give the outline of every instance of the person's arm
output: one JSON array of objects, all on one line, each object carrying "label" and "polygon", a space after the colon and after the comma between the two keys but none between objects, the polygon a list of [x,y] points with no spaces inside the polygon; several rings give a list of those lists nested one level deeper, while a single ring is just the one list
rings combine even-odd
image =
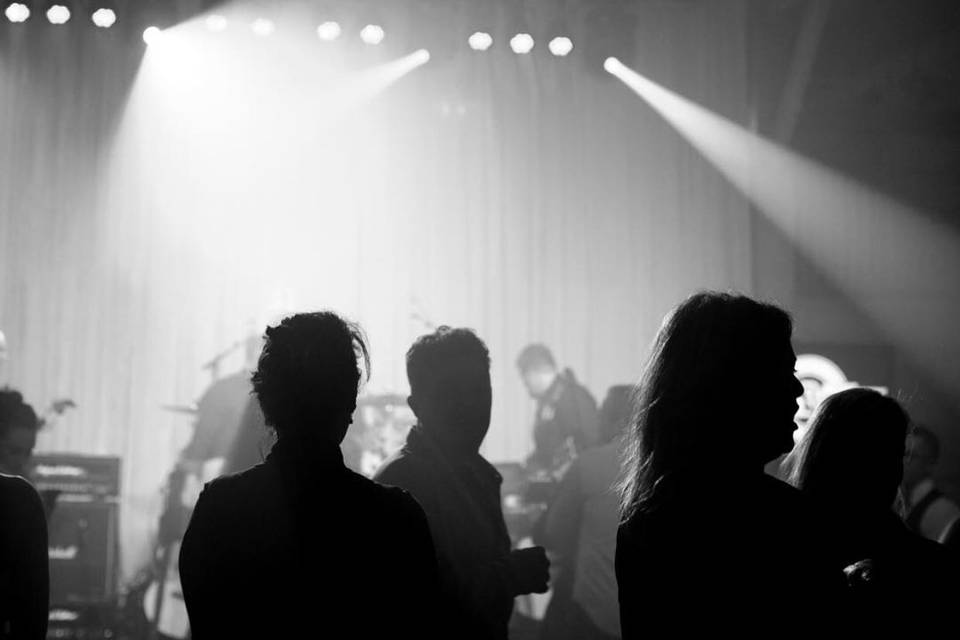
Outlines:
[{"label": "person's arm", "polygon": [[194,640],[223,637],[226,630],[224,626],[236,618],[235,603],[230,602],[230,592],[227,588],[232,582],[228,546],[231,535],[239,535],[236,531],[230,532],[227,517],[217,495],[211,492],[208,486],[200,495],[182,542],[179,559],[179,569],[182,589],[191,627],[191,635]]},{"label": "person's arm", "polygon": [[[375,477],[377,482],[402,488],[412,495],[424,510],[435,548],[442,592],[447,594],[480,618],[489,619],[491,612],[496,612],[515,596],[536,591],[546,591],[548,565],[542,549],[527,549],[508,552],[492,561],[479,562],[464,552],[456,531],[449,523],[451,516],[438,498],[431,479],[424,477],[408,464],[399,461],[388,465]],[[541,563],[539,555],[543,555],[542,571],[539,570]],[[538,579],[542,572],[542,586]]]},{"label": "person's arm", "polygon": [[407,493],[398,491],[402,498],[400,502],[402,514],[400,520],[408,525],[407,535],[396,552],[403,565],[400,573],[407,578],[403,593],[396,594],[404,599],[399,609],[396,629],[401,637],[413,633],[416,637],[431,640],[448,637],[450,632],[438,612],[438,604],[441,600],[441,587],[437,558],[427,519],[420,505]]}]

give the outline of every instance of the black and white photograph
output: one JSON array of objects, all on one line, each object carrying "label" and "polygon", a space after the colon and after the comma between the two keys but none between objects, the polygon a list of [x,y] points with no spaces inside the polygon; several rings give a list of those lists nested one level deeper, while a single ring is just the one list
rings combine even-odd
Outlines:
[{"label": "black and white photograph", "polygon": [[885,637],[951,639],[960,627],[960,5],[956,0],[0,0],[0,640],[644,640],[662,638]]}]

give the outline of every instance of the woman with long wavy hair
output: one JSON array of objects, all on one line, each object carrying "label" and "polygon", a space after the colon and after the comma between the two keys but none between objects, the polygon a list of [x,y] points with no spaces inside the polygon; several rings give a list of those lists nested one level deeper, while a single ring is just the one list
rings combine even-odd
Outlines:
[{"label": "woman with long wavy hair", "polygon": [[893,508],[903,474],[905,447],[910,421],[909,415],[897,401],[868,388],[853,388],[831,395],[818,407],[804,436],[791,453],[791,483],[816,503],[827,517],[835,547],[837,567],[845,567],[855,590],[856,611],[862,619],[884,620],[890,605],[917,609],[931,608],[939,599],[943,605],[960,590],[957,559],[941,545],[911,532]]},{"label": "woman with long wavy hair", "polygon": [[705,292],[692,295],[667,316],[657,336],[641,381],[636,417],[628,436],[621,484],[622,512],[616,559],[623,638],[633,638],[667,630],[679,632],[710,629],[763,630],[791,616],[798,602],[832,597],[842,586],[842,573],[828,570],[812,510],[798,491],[764,473],[763,466],[792,447],[793,419],[803,387],[794,375],[795,356],[791,345],[792,321],[780,308],[736,294]]}]

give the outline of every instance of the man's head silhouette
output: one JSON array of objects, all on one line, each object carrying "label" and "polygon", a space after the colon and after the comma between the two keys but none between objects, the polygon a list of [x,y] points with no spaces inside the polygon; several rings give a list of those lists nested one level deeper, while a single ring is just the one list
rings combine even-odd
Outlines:
[{"label": "man's head silhouette", "polygon": [[407,352],[407,372],[411,390],[409,402],[422,428],[426,429],[445,449],[465,453],[476,453],[489,428],[492,394],[489,369],[490,365],[489,353],[484,343],[470,329],[442,326],[432,333],[420,337]]}]

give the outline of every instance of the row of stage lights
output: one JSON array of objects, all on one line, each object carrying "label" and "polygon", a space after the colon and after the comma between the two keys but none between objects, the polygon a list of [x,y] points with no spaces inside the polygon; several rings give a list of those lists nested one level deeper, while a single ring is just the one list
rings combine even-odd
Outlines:
[{"label": "row of stage lights", "polygon": [[[531,52],[536,44],[533,38],[529,33],[517,33],[508,41],[511,48],[516,54],[526,54]],[[316,29],[317,35],[321,41],[332,42],[339,39],[343,33],[341,25],[335,21],[328,21],[320,24]],[[369,45],[379,45],[385,38],[385,30],[378,24],[368,24],[359,31],[361,41]],[[472,50],[485,52],[494,45],[494,38],[487,32],[478,31],[469,36],[467,43]],[[568,55],[573,49],[573,42],[568,36],[556,36],[548,44],[548,48],[553,55],[562,57]],[[264,18],[258,18],[249,25],[253,33],[259,36],[269,36],[276,30],[273,22]],[[227,29],[228,21],[224,16],[215,14],[207,17],[205,21],[207,27],[210,31],[219,32]]]},{"label": "row of stage lights", "polygon": [[[45,15],[50,24],[59,25],[66,24],[72,18],[72,12],[69,5],[57,2],[51,2],[46,5]],[[100,28],[109,28],[114,25],[117,19],[116,12],[105,1],[101,7],[95,5],[90,15],[93,24]],[[28,4],[21,2],[11,2],[5,7],[4,14],[11,23],[24,23],[31,17],[32,11]]]},{"label": "row of stage lights", "polygon": [[[109,28],[118,20],[115,11],[108,6],[97,6],[94,2],[94,10],[90,13],[93,24],[101,28]],[[536,42],[529,33],[520,32],[512,36],[508,42],[511,50],[520,55],[528,54],[534,49]],[[50,2],[45,13],[50,24],[61,25],[67,23],[71,17],[70,8],[65,4]],[[20,2],[11,2],[6,6],[5,15],[10,22],[21,23],[29,19],[32,12],[27,4]],[[386,33],[380,25],[368,24],[360,30],[359,35],[362,42],[368,45],[378,45],[385,39]],[[319,39],[328,42],[336,41],[342,36],[343,30],[340,24],[334,21],[327,21],[319,25],[316,30]],[[478,31],[469,36],[467,43],[473,51],[486,51],[494,45],[494,39],[490,33]],[[555,56],[562,57],[568,55],[573,49],[573,42],[568,36],[556,36],[549,41],[548,49]],[[276,29],[274,22],[265,18],[257,18],[248,25],[255,36],[266,37],[272,35]],[[205,23],[207,29],[213,32],[223,32],[230,26],[227,18],[218,14],[206,16]],[[143,32],[143,39],[148,44],[158,41],[162,34],[161,29],[152,25]]]}]

